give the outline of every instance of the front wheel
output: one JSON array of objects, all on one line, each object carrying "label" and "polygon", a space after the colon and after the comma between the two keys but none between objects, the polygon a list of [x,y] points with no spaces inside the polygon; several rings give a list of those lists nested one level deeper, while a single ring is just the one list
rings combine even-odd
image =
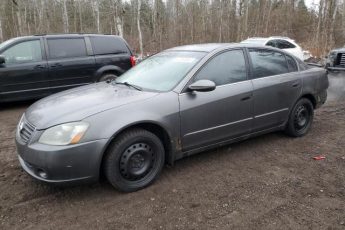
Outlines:
[{"label": "front wheel", "polygon": [[142,129],[133,129],[124,133],[114,140],[107,152],[104,163],[104,169],[105,175],[109,182],[117,189],[124,192],[132,192],[143,188],[151,184],[159,175],[164,165],[165,159],[164,148],[162,143],[158,137],[152,133]]},{"label": "front wheel", "polygon": [[293,109],[290,114],[289,118],[285,131],[288,135],[295,137],[300,137],[305,135],[310,129],[312,124],[314,112],[313,110],[313,106],[310,100],[309,100],[305,98],[301,98],[295,105]]}]

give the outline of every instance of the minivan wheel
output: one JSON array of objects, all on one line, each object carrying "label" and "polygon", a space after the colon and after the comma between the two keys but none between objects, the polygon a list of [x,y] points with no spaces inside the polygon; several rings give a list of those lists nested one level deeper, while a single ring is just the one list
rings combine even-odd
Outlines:
[{"label": "minivan wheel", "polygon": [[288,122],[285,130],[287,134],[291,136],[296,137],[304,136],[309,130],[312,124],[314,112],[313,110],[313,106],[310,100],[309,100],[305,98],[301,98],[295,105],[293,109],[290,114]]},{"label": "minivan wheel", "polygon": [[164,165],[165,159],[165,153],[163,145],[159,138],[152,133],[143,129],[132,129],[122,134],[117,138],[114,141],[110,146],[106,154],[104,161],[104,172],[107,179],[116,189],[125,192],[132,192],[143,188],[151,184],[159,175]]},{"label": "minivan wheel", "polygon": [[102,81],[109,82],[110,82],[116,79],[118,76],[114,74],[110,73],[105,73],[107,74],[103,74],[99,79],[99,82],[104,82]]}]

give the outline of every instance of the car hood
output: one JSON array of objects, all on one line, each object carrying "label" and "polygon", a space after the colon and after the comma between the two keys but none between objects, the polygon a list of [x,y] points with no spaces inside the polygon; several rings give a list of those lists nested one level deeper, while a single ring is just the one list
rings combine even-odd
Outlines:
[{"label": "car hood", "polygon": [[330,51],[332,52],[345,52],[345,47],[341,47],[343,48],[337,48]]},{"label": "car hood", "polygon": [[139,91],[123,85],[115,85],[104,83],[97,83],[81,87],[76,88],[58,93],[45,98],[38,101],[28,108],[25,114],[25,118],[38,129],[45,129],[52,126],[63,123],[82,120],[87,117],[110,109],[150,98],[158,94],[159,93],[153,92]]}]

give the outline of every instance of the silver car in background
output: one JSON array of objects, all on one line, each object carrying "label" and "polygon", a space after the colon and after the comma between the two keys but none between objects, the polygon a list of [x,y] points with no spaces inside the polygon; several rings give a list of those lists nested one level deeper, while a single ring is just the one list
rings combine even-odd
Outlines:
[{"label": "silver car in background", "polygon": [[299,59],[281,50],[269,47],[240,44],[203,44],[172,48],[152,56],[110,83],[98,83],[69,90],[45,98],[33,104],[23,115],[18,125],[16,141],[20,162],[25,171],[35,178],[45,182],[60,183],[83,181],[96,181],[102,173],[114,187],[125,192],[135,191],[149,185],[157,178],[165,163],[173,164],[176,160],[195,153],[270,132],[284,130],[289,136],[298,137],[305,135],[310,129],[313,118],[313,111],[325,102],[327,95],[328,81],[326,69],[308,67]]}]

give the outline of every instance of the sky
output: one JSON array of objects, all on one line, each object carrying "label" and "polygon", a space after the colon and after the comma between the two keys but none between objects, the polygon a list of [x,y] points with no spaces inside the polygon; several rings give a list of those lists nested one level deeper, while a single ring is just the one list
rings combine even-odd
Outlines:
[{"label": "sky", "polygon": [[320,0],[305,0],[306,6],[309,8],[315,8],[313,9],[317,8],[318,4],[319,5]]}]

